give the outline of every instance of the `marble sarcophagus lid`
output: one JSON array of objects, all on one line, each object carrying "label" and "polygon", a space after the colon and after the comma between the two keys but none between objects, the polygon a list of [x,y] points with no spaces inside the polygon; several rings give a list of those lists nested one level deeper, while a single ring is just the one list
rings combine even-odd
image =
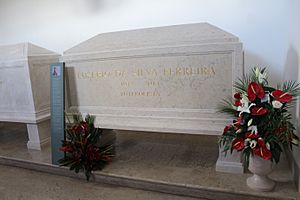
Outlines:
[{"label": "marble sarcophagus lid", "polygon": [[53,52],[29,43],[4,46],[0,46],[0,122],[18,122],[27,124],[28,136],[29,140],[27,144],[28,148],[33,149],[40,149],[42,145],[50,141],[50,64],[59,61],[59,55]]},{"label": "marble sarcophagus lid", "polygon": [[237,37],[207,23],[200,23],[196,24],[190,24],[116,32],[100,34],[64,52],[63,59],[66,64],[67,83],[68,109],[96,115],[97,124],[101,127],[105,128],[150,131],[175,132],[197,134],[221,134],[224,124],[229,121],[228,117],[217,112],[219,101],[233,94],[232,83],[236,78],[242,75],[243,69],[242,46]]}]

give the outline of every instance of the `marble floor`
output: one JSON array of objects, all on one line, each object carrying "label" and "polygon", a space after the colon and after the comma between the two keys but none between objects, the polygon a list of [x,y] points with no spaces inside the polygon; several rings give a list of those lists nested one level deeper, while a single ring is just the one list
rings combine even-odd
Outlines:
[{"label": "marble floor", "polygon": [[96,183],[88,183],[84,180],[59,176],[51,174],[38,172],[31,170],[12,167],[4,166],[0,166],[0,170],[2,173],[0,181],[0,199],[3,200],[76,200],[130,200],[144,200],[148,199],[159,200],[197,200],[194,198],[186,197],[142,190],[128,188]]},{"label": "marble floor", "polygon": [[[218,154],[217,136],[211,136],[192,135],[182,134],[158,133],[135,132],[129,131],[117,131],[116,138],[116,155],[112,163],[105,168],[101,173],[110,174],[117,176],[123,176],[146,180],[154,180],[197,187],[215,189],[219,191],[239,193],[244,194],[259,195],[263,197],[285,199],[298,199],[299,195],[293,182],[286,161],[282,160],[281,164],[276,166],[271,178],[278,182],[274,191],[269,193],[252,192],[246,185],[246,179],[251,175],[250,173],[240,174],[232,174],[216,172],[215,165]],[[51,164],[51,149],[50,145],[45,147],[42,151],[32,150],[27,150],[26,145],[27,140],[26,127],[22,124],[5,124],[0,133],[0,156],[20,159],[30,161]]]}]

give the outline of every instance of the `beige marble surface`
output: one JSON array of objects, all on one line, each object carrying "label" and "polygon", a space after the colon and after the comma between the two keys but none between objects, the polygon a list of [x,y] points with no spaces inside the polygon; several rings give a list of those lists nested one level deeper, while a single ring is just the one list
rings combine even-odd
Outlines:
[{"label": "beige marble surface", "polygon": [[64,52],[63,59],[66,64],[68,104],[67,108],[96,115],[96,122],[100,127],[113,129],[147,131],[219,135],[223,127],[228,120],[227,116],[216,112],[219,100],[232,95],[232,82],[242,75],[243,69],[242,45],[236,36],[207,23],[181,25],[124,31],[111,33],[100,34]]},{"label": "beige marble surface", "polygon": [[[233,82],[243,75],[243,55],[242,44],[237,37],[208,23],[197,23],[116,32],[100,34],[65,51],[62,58],[66,65],[67,111],[73,110],[96,115],[96,125],[103,128],[125,130],[214,135],[220,135],[225,125],[232,121],[228,115],[218,112],[221,100],[231,96],[234,92],[233,87]],[[216,170],[221,171],[243,173],[244,169],[237,155],[225,158],[220,155]]]},{"label": "beige marble surface", "polygon": [[48,143],[50,139],[50,135],[48,131],[50,127],[50,64],[58,62],[59,58],[59,55],[53,52],[30,43],[22,43],[13,45],[0,46],[0,121],[9,122],[18,122],[27,124],[28,138],[27,148],[32,149],[39,149],[44,145]]},{"label": "beige marble surface", "polygon": [[49,119],[50,115],[50,64],[58,61],[60,55],[53,52],[30,43],[21,43],[13,45],[0,46],[0,103],[1,101],[0,110],[0,121],[28,123],[37,123]]},{"label": "beige marble surface", "polygon": [[71,200],[78,199],[86,200],[90,199],[97,200],[148,200],[152,199],[159,200],[197,200],[194,198],[185,197],[142,190],[132,189],[124,187],[120,187],[95,183],[88,183],[83,180],[70,178],[44,173],[18,168],[3,166],[0,165],[1,176],[0,183],[0,199],[3,200]]},{"label": "beige marble surface", "polygon": [[[278,182],[274,191],[270,193],[262,193],[254,192],[247,187],[246,180],[251,174],[248,172],[245,174],[232,174],[217,172],[215,170],[215,164],[218,154],[217,136],[211,136],[192,135],[178,134],[167,134],[159,133],[153,134],[138,132],[118,131],[116,142],[116,156],[113,162],[102,171],[97,173],[119,177],[127,177],[140,180],[149,180],[173,184],[188,185],[193,187],[208,188],[220,192],[231,192],[235,194],[257,195],[263,197],[285,199],[294,199],[299,197],[290,173],[288,169],[287,162],[284,160],[278,165],[270,177]],[[20,124],[4,124],[8,128],[4,134],[1,128],[0,141],[1,141],[0,150],[0,156],[22,159],[39,163],[43,162],[47,164],[51,162],[50,147],[45,148],[41,151],[29,150],[26,149],[26,128]]]}]

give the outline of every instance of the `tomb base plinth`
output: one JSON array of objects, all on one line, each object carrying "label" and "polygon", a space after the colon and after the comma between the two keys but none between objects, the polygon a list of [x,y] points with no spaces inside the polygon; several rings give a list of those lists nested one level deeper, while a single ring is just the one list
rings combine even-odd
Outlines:
[{"label": "tomb base plinth", "polygon": [[50,120],[47,120],[42,122],[36,123],[31,123],[27,124],[28,137],[27,148],[30,149],[41,150],[43,146],[44,146],[50,142],[50,129],[51,131],[50,124]]},{"label": "tomb base plinth", "polygon": [[244,173],[244,168],[241,157],[241,153],[236,151],[234,151],[231,153],[228,151],[227,153],[223,151],[223,147],[220,147],[219,150],[219,156],[216,165],[216,171],[220,172],[224,172],[240,174]]}]

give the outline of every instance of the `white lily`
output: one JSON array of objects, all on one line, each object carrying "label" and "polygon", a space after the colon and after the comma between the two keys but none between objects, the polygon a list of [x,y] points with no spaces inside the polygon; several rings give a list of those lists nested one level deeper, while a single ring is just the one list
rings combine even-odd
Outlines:
[{"label": "white lily", "polygon": [[238,106],[237,111],[241,112],[239,113],[239,117],[242,113],[250,113],[250,109],[251,107],[256,105],[255,103],[251,103],[249,106],[249,102],[248,99],[247,99],[243,97],[240,102],[241,102],[241,106]]},{"label": "white lily", "polygon": [[267,74],[265,70],[262,74],[261,71],[260,67],[256,67],[255,70],[255,74],[257,78],[259,83],[263,83],[264,81],[267,77]]},{"label": "white lily", "polygon": [[250,133],[257,135],[258,132],[257,127],[256,125],[253,125],[249,127],[248,128],[247,130],[252,132]]}]

